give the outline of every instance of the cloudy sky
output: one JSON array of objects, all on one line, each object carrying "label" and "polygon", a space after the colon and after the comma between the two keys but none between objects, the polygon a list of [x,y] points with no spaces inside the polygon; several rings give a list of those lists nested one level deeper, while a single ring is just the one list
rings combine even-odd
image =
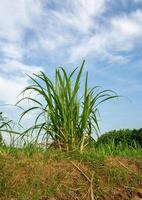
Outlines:
[{"label": "cloudy sky", "polygon": [[142,127],[142,0],[63,0],[65,1],[55,0],[0,0],[0,105],[1,110],[9,115],[14,116],[14,110],[3,105],[8,104],[14,104],[17,100],[17,96],[21,90],[30,82],[25,73],[29,74],[43,70],[49,74],[53,74],[55,68],[63,65],[66,69],[71,70],[82,62],[83,58],[86,60],[85,69],[89,71],[90,81],[90,86],[96,85],[100,85],[104,88],[114,89],[119,94],[126,97],[121,99],[117,102],[112,102],[108,103],[101,108],[101,129],[103,132],[111,129],[128,128],[137,128]]}]

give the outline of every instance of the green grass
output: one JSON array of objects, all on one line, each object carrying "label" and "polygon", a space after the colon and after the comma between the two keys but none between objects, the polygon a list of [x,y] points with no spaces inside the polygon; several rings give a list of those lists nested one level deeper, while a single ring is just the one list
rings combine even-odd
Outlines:
[{"label": "green grass", "polygon": [[8,145],[4,145],[0,146],[0,152],[3,153],[15,155],[20,153],[24,153],[27,157],[33,157],[31,156],[35,154],[42,153],[46,155],[44,156],[51,156],[53,160],[54,159],[59,160],[57,159],[61,157],[64,155],[70,155],[71,157],[84,159],[85,157],[90,158],[95,158],[99,157],[100,159],[101,157],[103,158],[107,156],[112,156],[131,157],[142,157],[142,149],[140,146],[136,145],[135,147],[131,147],[127,145],[121,145],[115,146],[114,143],[106,144],[107,145],[102,145],[96,146],[95,143],[93,148],[93,146],[85,149],[84,152],[80,152],[77,148],[77,150],[68,151],[68,154],[66,154],[66,151],[64,151],[54,148],[55,147],[45,148],[41,147],[36,143],[27,142],[20,148],[19,148],[13,145],[15,144]]},{"label": "green grass", "polygon": [[134,147],[128,146],[126,143],[124,146],[124,142],[122,146],[121,143],[119,145],[115,146],[114,143],[109,143],[111,144],[98,145],[100,146],[96,147],[96,154],[100,156],[107,156],[111,155],[115,156],[134,157],[141,157],[142,155],[142,148],[138,145],[137,145]]}]

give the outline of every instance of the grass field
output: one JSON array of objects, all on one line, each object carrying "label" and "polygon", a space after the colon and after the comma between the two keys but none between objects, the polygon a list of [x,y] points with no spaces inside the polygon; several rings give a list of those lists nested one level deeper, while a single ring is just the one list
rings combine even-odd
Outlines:
[{"label": "grass field", "polygon": [[142,149],[127,149],[120,151],[111,147],[109,148],[100,148],[87,150],[82,153],[78,152],[65,152],[53,149],[44,150],[33,145],[27,145],[24,149],[19,149],[12,147],[1,147],[0,154],[0,199],[3,200],[66,200],[70,199],[77,200],[85,199],[83,200],[104,199],[108,200],[115,199],[113,200],[122,199],[142,199]]}]

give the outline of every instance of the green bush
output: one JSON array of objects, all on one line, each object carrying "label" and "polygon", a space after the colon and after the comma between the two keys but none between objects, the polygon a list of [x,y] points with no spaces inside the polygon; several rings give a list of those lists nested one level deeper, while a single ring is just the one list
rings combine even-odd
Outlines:
[{"label": "green bush", "polygon": [[138,146],[142,147],[142,128],[137,130],[135,129],[132,130],[128,129],[114,130],[106,133],[100,136],[97,141],[96,145],[98,146],[102,144],[103,145],[111,144],[112,143],[116,146],[121,145],[125,147],[128,146],[134,147],[138,145]]}]

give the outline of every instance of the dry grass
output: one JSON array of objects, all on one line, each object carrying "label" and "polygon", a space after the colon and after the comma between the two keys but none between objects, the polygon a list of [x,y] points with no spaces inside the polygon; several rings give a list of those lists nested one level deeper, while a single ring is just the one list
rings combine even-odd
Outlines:
[{"label": "dry grass", "polygon": [[66,200],[70,199],[75,200],[87,200],[100,199],[113,200],[121,199],[119,200],[128,199],[140,199],[142,196],[142,179],[139,175],[142,174],[142,159],[136,159],[133,161],[129,159],[116,157],[109,157],[105,160],[99,160],[95,159],[90,162],[85,161],[77,159],[73,157],[65,156],[58,157],[58,160],[49,157],[45,159],[45,157],[41,152],[41,154],[33,156],[30,158],[23,154],[23,155],[14,156],[12,155],[0,155],[0,200]]},{"label": "dry grass", "polygon": [[141,172],[142,168],[141,170],[142,164],[142,160],[140,159],[128,158],[120,157],[108,156],[106,160],[106,165],[110,167],[121,167],[126,169],[130,172],[132,172],[140,175],[141,177],[142,175],[142,170]]}]

